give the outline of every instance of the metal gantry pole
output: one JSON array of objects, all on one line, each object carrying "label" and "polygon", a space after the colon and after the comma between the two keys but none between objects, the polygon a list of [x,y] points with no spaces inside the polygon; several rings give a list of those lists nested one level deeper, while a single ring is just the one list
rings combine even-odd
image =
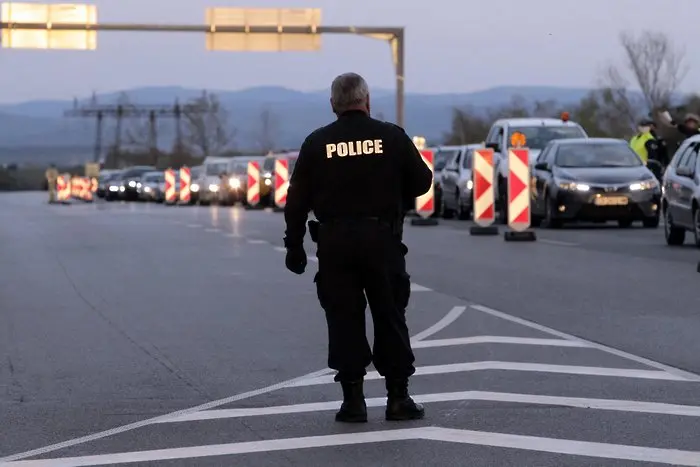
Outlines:
[{"label": "metal gantry pole", "polygon": [[33,30],[84,31],[154,32],[229,33],[254,34],[347,34],[368,36],[377,35],[390,35],[396,78],[396,123],[400,126],[404,126],[405,100],[405,28],[395,27],[312,26],[229,26],[207,25],[115,23],[89,24],[61,24],[0,22],[0,29]]}]

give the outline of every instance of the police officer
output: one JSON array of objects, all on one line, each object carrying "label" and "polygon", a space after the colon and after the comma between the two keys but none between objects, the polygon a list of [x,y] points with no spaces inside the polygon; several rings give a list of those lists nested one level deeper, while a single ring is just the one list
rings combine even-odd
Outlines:
[{"label": "police officer", "polygon": [[653,120],[646,118],[638,122],[638,132],[630,141],[630,146],[655,175],[660,180],[663,169],[667,164],[667,157],[665,143],[655,134],[655,124]]},{"label": "police officer", "polygon": [[49,197],[49,203],[52,204],[56,202],[56,197],[57,181],[59,174],[57,169],[55,165],[51,164],[45,173],[47,181]]},{"label": "police officer", "polygon": [[[410,293],[410,279],[407,273],[401,236],[406,203],[427,192],[432,182],[432,175],[412,141],[400,127],[371,118],[369,89],[365,80],[353,72],[336,77],[331,86],[331,108],[337,116],[336,121],[311,133],[302,145],[290,182],[285,210],[286,231],[284,241],[287,250],[286,267],[296,274],[302,274],[308,262],[303,243],[309,211],[313,211],[320,224],[318,236],[319,271],[314,279],[320,304],[325,312],[329,334],[328,366],[337,371],[335,379],[342,386],[343,402],[335,420],[343,422],[367,422],[367,413],[362,381],[371,362],[386,381],[387,397],[386,420],[407,420],[424,418],[424,408],[413,401],[408,392],[408,379],[416,371],[405,315]],[[375,332],[373,352],[367,342],[364,311],[369,301]]]}]

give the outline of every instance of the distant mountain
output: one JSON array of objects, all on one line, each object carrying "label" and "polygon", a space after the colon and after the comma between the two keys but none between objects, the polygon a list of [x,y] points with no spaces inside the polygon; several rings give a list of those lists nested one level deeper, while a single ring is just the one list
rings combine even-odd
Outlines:
[{"label": "distant mountain", "polygon": [[[67,118],[62,115],[76,104],[82,105],[89,104],[92,98],[87,96],[75,101],[46,100],[0,105],[0,163],[37,161],[43,163],[54,158],[56,162],[65,162],[66,158],[82,159],[91,157],[95,134],[95,122],[90,119]],[[218,95],[222,103],[229,111],[232,126],[237,130],[236,144],[239,148],[256,149],[261,128],[261,115],[264,109],[270,110],[276,122],[275,141],[280,148],[298,147],[306,134],[331,120],[332,116],[328,101],[329,91],[303,92],[281,87],[267,86],[234,91],[208,90]],[[429,141],[438,141],[449,128],[452,108],[469,105],[478,108],[505,105],[515,96],[520,96],[529,101],[555,100],[564,104],[578,102],[589,89],[546,87],[525,87],[509,86],[493,88],[478,92],[457,94],[406,94],[406,130],[410,135],[418,134],[426,136]],[[135,104],[168,105],[178,99],[183,102],[199,96],[203,90],[171,86],[167,87],[148,87],[125,90],[130,102]],[[393,122],[395,115],[395,99],[393,90],[375,89],[373,93],[372,106],[374,116]],[[173,123],[164,119],[159,122],[159,144],[164,148],[171,147],[174,134]],[[100,104],[116,103],[122,92],[97,95],[93,98]],[[103,139],[105,146],[114,141],[114,122],[109,121],[105,123]]]}]

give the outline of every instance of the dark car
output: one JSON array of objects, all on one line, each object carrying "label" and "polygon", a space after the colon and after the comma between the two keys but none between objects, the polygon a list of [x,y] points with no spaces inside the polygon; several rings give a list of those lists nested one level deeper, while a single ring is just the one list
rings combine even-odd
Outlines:
[{"label": "dark car", "polygon": [[120,198],[129,201],[134,201],[139,199],[139,190],[142,176],[147,173],[156,171],[156,168],[152,166],[137,166],[124,169],[121,176],[123,184],[123,192],[120,188]]},{"label": "dark car", "polygon": [[700,158],[698,154],[700,147],[700,136],[694,136],[684,141],[675,154],[664,175],[662,188],[663,192],[662,201],[662,207],[664,215],[664,227],[666,240],[669,245],[681,245],[685,242],[686,231],[694,233],[694,244],[700,248]]},{"label": "dark car", "polygon": [[621,227],[628,227],[635,221],[641,221],[646,228],[656,228],[659,223],[661,192],[660,185],[654,175],[623,139],[587,138],[582,139],[554,140],[545,147],[535,162],[533,172],[534,198],[531,202],[531,209],[533,226],[544,220],[546,227],[555,228],[566,222],[583,221],[603,222],[608,221],[617,221]]}]

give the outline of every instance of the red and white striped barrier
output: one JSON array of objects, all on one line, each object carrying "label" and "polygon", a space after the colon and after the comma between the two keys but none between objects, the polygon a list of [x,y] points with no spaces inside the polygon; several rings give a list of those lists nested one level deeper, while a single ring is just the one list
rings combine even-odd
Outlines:
[{"label": "red and white striped barrier", "polygon": [[531,179],[529,159],[529,150],[526,148],[511,148],[508,152],[508,225],[512,231],[507,233],[505,240],[525,240],[530,241],[535,240],[534,232],[528,230],[531,225]]},{"label": "red and white striped barrier", "polygon": [[166,204],[173,204],[177,202],[177,193],[176,184],[175,173],[173,169],[168,169],[164,172],[165,184],[165,192],[164,196]]},{"label": "red and white striped barrier", "polygon": [[277,159],[275,162],[275,167],[274,176],[275,180],[274,187],[274,201],[276,208],[283,209],[286,205],[287,194],[289,185],[289,161],[286,159]]},{"label": "red and white striped barrier", "polygon": [[495,221],[494,168],[494,153],[493,149],[484,148],[486,149],[477,149],[473,151],[473,169],[472,171],[474,179],[473,190],[474,222],[481,227],[486,227],[492,225]]},{"label": "red and white striped barrier", "polygon": [[[416,212],[422,219],[428,218],[433,215],[435,211],[434,192],[434,182],[431,183],[430,188],[427,192],[416,199]],[[428,150],[420,151],[424,161],[431,171],[433,175],[433,181],[434,181],[434,155],[432,151]]]},{"label": "red and white striped barrier", "polygon": [[182,167],[179,172],[180,180],[179,199],[180,203],[185,204],[189,204],[191,200],[191,192],[190,188],[191,184],[191,169],[187,167]]},{"label": "red and white striped barrier", "polygon": [[70,175],[66,174],[57,176],[57,200],[60,202],[65,203],[69,202],[72,194],[71,179]]},{"label": "red and white striped barrier", "polygon": [[260,202],[260,183],[261,179],[260,172],[260,166],[259,162],[253,161],[248,163],[247,172],[247,205],[253,207],[257,206]]}]

